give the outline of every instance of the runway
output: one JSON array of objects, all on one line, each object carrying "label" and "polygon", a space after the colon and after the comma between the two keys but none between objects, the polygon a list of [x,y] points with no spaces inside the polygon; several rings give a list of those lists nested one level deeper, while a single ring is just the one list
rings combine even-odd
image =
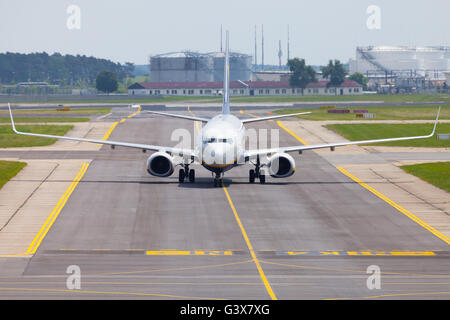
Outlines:
[{"label": "runway", "polygon": [[[447,243],[342,173],[327,159],[313,152],[293,155],[297,164],[296,174],[286,179],[268,178],[266,184],[248,184],[248,164],[225,173],[224,188],[213,188],[211,173],[196,164],[196,182],[180,184],[176,173],[168,178],[155,178],[145,172],[145,161],[149,154],[122,148],[111,149],[105,146],[98,152],[27,151],[14,153],[21,158],[58,158],[93,159],[88,168],[33,257],[29,258],[0,258],[0,299],[22,298],[91,299],[396,299],[450,299],[450,251]],[[195,134],[194,122],[142,114],[117,125],[109,140],[173,146],[170,136],[175,129],[184,128]],[[260,122],[248,127],[279,130],[280,146],[297,145],[298,141],[274,122]],[[75,264],[81,269],[81,289],[72,291],[66,287],[67,267]],[[367,286],[367,267],[377,265],[381,271],[381,289],[370,290]],[[197,116],[206,117],[213,115],[212,111],[195,111]],[[109,120],[120,121],[120,116],[113,113]]]}]

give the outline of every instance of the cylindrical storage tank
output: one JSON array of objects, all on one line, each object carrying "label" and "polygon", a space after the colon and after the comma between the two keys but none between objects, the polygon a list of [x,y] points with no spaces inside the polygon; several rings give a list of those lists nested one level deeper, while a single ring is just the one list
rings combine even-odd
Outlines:
[{"label": "cylindrical storage tank", "polygon": [[251,63],[252,59],[251,56],[250,56],[237,54],[230,57],[230,79],[233,81],[241,80],[242,81],[249,81],[251,78]]},{"label": "cylindrical storage tank", "polygon": [[213,61],[209,56],[193,52],[176,52],[155,56],[150,59],[151,71],[150,82],[194,82],[213,81],[212,71],[213,67]]},{"label": "cylindrical storage tank", "polygon": [[445,72],[444,74],[446,78],[446,82],[449,86],[450,84],[450,70],[449,72]]},{"label": "cylindrical storage tank", "polygon": [[[244,81],[249,81],[251,78],[251,70],[252,56],[248,55],[232,52],[229,57],[230,69],[230,81],[235,81],[239,80]],[[224,53],[220,52],[216,53],[212,53],[210,54],[213,59],[214,77],[214,81],[220,82],[223,81],[224,71]]]},{"label": "cylindrical storage tank", "polygon": [[442,59],[444,51],[443,50],[439,50],[439,48],[427,47],[419,47],[415,50],[417,50],[417,56],[419,59],[421,58],[425,60],[435,60]]},{"label": "cylindrical storage tank", "polygon": [[450,60],[450,48],[445,48],[444,51],[444,59]]},{"label": "cylindrical storage tank", "polygon": [[435,59],[431,60],[427,60],[425,64],[424,69],[435,70],[448,70],[448,61],[443,59]]}]

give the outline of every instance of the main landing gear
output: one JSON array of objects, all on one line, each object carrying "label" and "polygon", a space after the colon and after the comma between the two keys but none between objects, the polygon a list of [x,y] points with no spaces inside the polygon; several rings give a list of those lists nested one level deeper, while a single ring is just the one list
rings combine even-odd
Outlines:
[{"label": "main landing gear", "polygon": [[261,172],[261,167],[259,155],[258,154],[257,159],[255,166],[255,169],[251,169],[249,172],[249,183],[254,183],[256,178],[259,178],[261,184],[264,184],[265,182],[265,177],[264,172]]},{"label": "main landing gear", "polygon": [[195,170],[193,169],[189,169],[189,165],[185,163],[184,168],[185,169],[180,169],[179,172],[179,182],[184,184],[185,178],[188,178],[189,182],[194,183],[195,181]]}]

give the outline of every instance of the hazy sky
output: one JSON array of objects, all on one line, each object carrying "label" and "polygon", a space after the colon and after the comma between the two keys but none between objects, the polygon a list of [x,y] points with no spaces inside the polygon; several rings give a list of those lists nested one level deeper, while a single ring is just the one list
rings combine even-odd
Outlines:
[{"label": "hazy sky", "polygon": [[[260,26],[264,23],[265,47],[265,64],[278,64],[278,41],[282,40],[283,60],[287,57],[286,51],[287,25],[290,25],[291,51],[290,56],[305,58],[308,64],[325,64],[330,58],[337,58],[344,62],[355,55],[355,46],[370,45],[450,45],[450,0],[343,0],[311,1],[289,0],[229,0],[225,1],[207,0],[51,0],[0,0],[0,52],[60,52],[64,54],[85,54],[120,62],[129,61],[138,64],[147,64],[149,55],[188,49],[194,51],[207,52],[220,50],[220,24],[230,31],[230,45],[232,50],[250,54],[254,54],[254,25],[258,25],[258,61],[261,61]],[[371,4],[380,7],[381,30],[369,30],[366,23],[370,15],[365,12]],[[71,4],[80,7],[80,29],[68,30],[67,23],[69,16],[67,9]]]}]

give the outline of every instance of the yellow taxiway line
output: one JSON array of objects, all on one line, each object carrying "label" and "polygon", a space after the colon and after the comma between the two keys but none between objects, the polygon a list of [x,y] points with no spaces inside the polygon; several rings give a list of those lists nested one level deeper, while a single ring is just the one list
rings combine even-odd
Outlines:
[{"label": "yellow taxiway line", "polygon": [[[262,281],[268,293],[272,300],[278,300],[270,285],[266,277],[259,261],[255,253],[252,245],[248,237],[244,227],[241,221],[233,203],[229,194],[226,187],[223,184],[222,186],[228,201],[242,234],[248,248],[252,257],[252,261],[254,262],[256,266]],[[194,115],[188,106],[189,113],[194,116]],[[200,129],[197,125],[198,132]]]},{"label": "yellow taxiway line", "polygon": [[[198,132],[201,130],[200,124],[199,121],[195,121],[195,125]],[[189,113],[193,116],[195,116],[195,114],[191,111],[189,106],[188,105],[187,109]]]},{"label": "yellow taxiway line", "polygon": [[109,129],[105,135],[102,139],[102,140],[106,141],[109,137],[114,129],[115,129],[119,122],[114,122]]},{"label": "yellow taxiway line", "polygon": [[308,143],[299,137],[294,133],[290,130],[285,127],[281,122],[282,121],[277,121],[278,126],[280,127],[304,145],[309,145]]},{"label": "yellow taxiway line", "polygon": [[[351,179],[356,182],[361,186],[374,194],[402,213],[415,222],[429,231],[437,237],[445,242],[450,245],[450,239],[446,236],[420,219],[412,213],[396,203],[392,200],[364,182],[355,176],[351,174],[341,166],[340,167],[336,167],[339,171]],[[305,145],[309,144],[303,140],[290,130],[285,127],[280,121],[277,121],[277,124],[288,133],[296,139]]]},{"label": "yellow taxiway line", "polygon": [[29,247],[25,254],[28,255],[34,254],[40,245],[46,235],[68,200],[77,185],[84,175],[89,165],[88,163],[84,163],[78,174],[70,185],[57,204],[32,242]]},{"label": "yellow taxiway line", "polygon": [[0,255],[0,257],[10,257],[29,256],[35,253],[48,232],[56,219],[65,205],[75,188],[84,175],[89,165],[88,163],[83,163],[82,167],[75,178],[70,185],[63,195],[59,200],[57,204],[54,208],[33,240],[29,246],[26,252],[17,254]]},{"label": "yellow taxiway line", "polygon": [[199,250],[189,251],[183,250],[185,251],[171,250],[165,250],[159,251],[161,250],[157,251],[146,251],[146,255],[209,255],[213,256],[220,255],[232,255],[232,251],[225,251],[205,250]]},{"label": "yellow taxiway line", "polygon": [[361,186],[377,196],[378,197],[383,200],[396,209],[415,222],[421,226],[426,229],[437,237],[445,242],[450,245],[450,239],[434,228],[432,227],[409,211],[404,208],[387,197],[355,176],[350,173],[342,167],[336,167],[339,171],[351,179],[356,182]]},{"label": "yellow taxiway line", "polygon": [[124,123],[127,119],[128,117],[128,119],[133,117],[140,113],[142,108],[143,107],[139,106],[138,110],[134,113],[127,116],[127,118],[122,118],[120,121],[120,123]]},{"label": "yellow taxiway line", "polygon": [[[309,144],[298,136],[293,132],[285,127],[281,122],[282,121],[276,121],[277,125],[280,127],[292,136],[297,140],[304,145],[309,145]],[[240,110],[241,115],[242,114],[246,114],[252,117],[257,118],[257,116],[253,114],[245,112],[246,111]],[[272,122],[274,121],[272,120],[268,120]]]},{"label": "yellow taxiway line", "polygon": [[241,221],[233,203],[229,194],[225,186],[222,186],[230,206],[233,212],[242,234],[255,264],[258,270],[260,276],[266,289],[272,300],[278,300],[270,285],[266,277],[259,261],[255,253],[252,245],[248,237],[244,227]]}]

